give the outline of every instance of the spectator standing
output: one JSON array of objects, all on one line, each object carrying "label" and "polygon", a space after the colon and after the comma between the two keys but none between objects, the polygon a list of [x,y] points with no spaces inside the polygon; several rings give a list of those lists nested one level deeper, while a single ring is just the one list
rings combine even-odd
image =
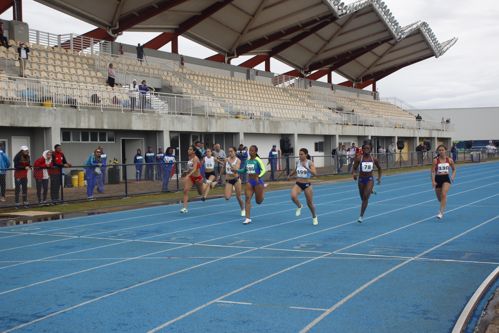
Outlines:
[{"label": "spectator standing", "polygon": [[5,47],[5,48],[9,48],[8,40],[6,36],[5,37],[4,26],[3,21],[0,21],[0,41],[1,45]]},{"label": "spectator standing", "polygon": [[139,43],[138,44],[136,48],[137,58],[137,59],[141,64],[143,63],[144,53],[144,46]]},{"label": "spectator standing", "polygon": [[339,147],[337,152],[338,156],[338,173],[341,173],[343,170],[343,166],[347,164],[347,153],[346,146],[343,144],[342,143]]},{"label": "spectator standing", "polygon": [[59,201],[59,196],[61,189],[63,173],[63,168],[70,168],[72,165],[69,163],[67,161],[60,144],[56,144],[52,153],[52,163],[53,167],[49,171],[50,179],[50,183],[51,203],[56,205]]},{"label": "spectator standing", "polygon": [[156,180],[161,180],[164,178],[162,177],[164,166],[164,159],[165,153],[164,155],[163,150],[160,146],[158,149],[158,153],[156,155]]},{"label": "spectator standing", "polygon": [[153,152],[152,147],[149,146],[145,156],[146,169],[145,180],[154,180],[154,166],[156,159],[155,153]]},{"label": "spectator standing", "polygon": [[136,79],[133,79],[133,80],[129,87],[130,107],[131,111],[134,111],[137,101],[137,97],[139,93],[139,86]]},{"label": "spectator standing", "polygon": [[165,152],[162,165],[164,166],[162,177],[162,191],[165,192],[169,192],[169,190],[168,186],[171,175],[176,162],[174,154],[173,155],[174,151],[173,147],[168,147]]},{"label": "spectator standing", "polygon": [[20,66],[20,76],[22,77],[26,77],[25,75],[25,71],[27,64],[29,56],[30,49],[29,48],[24,42],[20,42],[18,49],[18,53]]},{"label": "spectator standing", "polygon": [[33,172],[36,183],[37,196],[39,205],[43,205],[47,204],[47,196],[49,184],[49,177],[50,179],[49,170],[53,167],[52,158],[52,152],[49,150],[45,150],[40,158],[36,160],[35,159]]},{"label": "spectator standing", "polygon": [[111,62],[108,66],[108,74],[107,83],[109,86],[114,88],[115,82],[115,71]]},{"label": "spectator standing", "polygon": [[[236,153],[237,159],[238,157],[241,162],[240,165],[240,169],[245,169],[247,158],[248,160],[248,151],[246,146],[245,146],[241,143]],[[242,184],[245,184],[247,179],[247,177],[246,173],[242,173],[240,176]]]},{"label": "spectator standing", "polygon": [[216,175],[218,179],[218,184],[222,184],[222,177],[221,172],[225,165],[225,160],[227,157],[225,151],[222,149],[220,144],[215,144],[214,147],[213,154],[215,158],[216,164]]},{"label": "spectator standing", "polygon": [[6,179],[7,169],[9,169],[11,164],[9,159],[7,155],[3,150],[3,147],[0,147],[0,202],[5,202],[6,200],[5,196],[6,188]]},{"label": "spectator standing", "polygon": [[416,151],[418,163],[418,165],[423,165],[424,157],[424,152],[426,152],[426,147],[423,142],[419,142],[421,143],[416,147]]},{"label": "spectator standing", "polygon": [[357,149],[354,142],[352,142],[351,146],[348,150],[347,152],[348,166],[348,172],[351,173],[353,164],[354,163],[357,152]]},{"label": "spectator standing", "polygon": [[95,185],[99,183],[99,179],[102,175],[102,171],[101,166],[102,168],[101,151],[98,149],[96,149],[93,154],[90,154],[85,164],[86,169],[87,191],[87,198],[90,200],[94,200],[93,192],[94,192]]},{"label": "spectator standing", "polygon": [[136,155],[135,155],[134,159],[134,163],[136,171],[136,180],[137,182],[141,180],[143,168],[144,161],[144,157],[142,156],[141,149],[137,149]]},{"label": "spectator standing", "polygon": [[29,206],[27,189],[28,177],[28,172],[31,167],[31,164],[29,152],[29,148],[26,146],[21,146],[21,150],[18,152],[14,158],[14,164],[15,172],[14,170],[15,186],[15,200],[16,208],[19,208],[20,203],[19,198],[20,192],[22,191],[23,204],[26,209]]},{"label": "spectator standing", "polygon": [[451,157],[454,162],[456,162],[458,158],[458,152],[457,148],[455,144],[453,144],[451,148]]},{"label": "spectator standing", "polygon": [[141,110],[142,112],[146,107],[147,97],[147,93],[148,93],[150,89],[147,85],[146,80],[142,80],[141,83],[138,88],[139,92],[139,102]]},{"label": "spectator standing", "polygon": [[277,171],[277,170],[278,152],[276,146],[277,145],[273,145],[268,155],[268,166],[270,163],[271,171],[271,175],[270,177],[271,181],[275,181],[275,174]]},{"label": "spectator standing", "polygon": [[388,164],[387,168],[391,165],[395,164],[394,163],[394,158],[396,151],[396,147],[394,142],[393,142],[389,144],[387,151],[388,157],[388,161],[389,165]]}]

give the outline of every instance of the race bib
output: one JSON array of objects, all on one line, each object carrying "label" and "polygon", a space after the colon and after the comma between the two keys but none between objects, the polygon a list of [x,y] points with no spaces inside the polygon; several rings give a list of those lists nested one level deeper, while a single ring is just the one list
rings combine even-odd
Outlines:
[{"label": "race bib", "polygon": [[365,173],[368,173],[373,171],[374,163],[372,162],[362,162],[361,165],[361,171]]},{"label": "race bib", "polygon": [[449,172],[449,164],[447,163],[439,163],[437,166],[437,174],[448,174]]},{"label": "race bib", "polygon": [[247,173],[250,174],[254,174],[256,173],[255,169],[255,165],[253,164],[247,164]]}]

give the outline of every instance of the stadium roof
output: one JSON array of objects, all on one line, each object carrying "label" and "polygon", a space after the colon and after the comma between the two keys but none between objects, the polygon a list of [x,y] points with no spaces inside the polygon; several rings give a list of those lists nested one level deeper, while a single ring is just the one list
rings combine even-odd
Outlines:
[{"label": "stadium roof", "polygon": [[100,35],[94,32],[93,37],[102,35],[104,39],[113,39],[123,31],[152,31],[162,33],[144,46],[157,49],[181,35],[210,48],[228,58],[251,54],[259,56],[247,67],[253,67],[272,56],[305,74],[320,69],[334,70],[353,81],[359,82],[364,80],[383,77],[396,70],[433,56],[438,57],[455,43],[455,38],[441,45],[426,23],[417,23],[405,28],[401,27],[382,0],[360,0],[346,6],[338,0],[147,0],[120,0],[112,1],[90,0],[35,0],[41,3],[97,26]]}]

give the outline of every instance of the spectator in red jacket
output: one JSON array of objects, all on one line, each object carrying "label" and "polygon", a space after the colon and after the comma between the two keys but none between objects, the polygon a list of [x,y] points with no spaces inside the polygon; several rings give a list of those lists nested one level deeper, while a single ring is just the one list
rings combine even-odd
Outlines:
[{"label": "spectator in red jacket", "polygon": [[26,146],[21,146],[21,150],[18,152],[14,158],[14,164],[15,172],[14,170],[15,186],[15,200],[16,208],[19,208],[20,203],[19,200],[19,195],[22,189],[23,204],[26,209],[29,205],[27,196],[27,192],[28,172],[31,167],[30,161],[29,148]]},{"label": "spectator in red jacket", "polygon": [[[47,196],[49,181],[49,169],[53,168],[52,157],[52,152],[49,150],[45,150],[40,158],[37,159],[34,164],[34,171],[33,171],[36,182],[36,185],[38,202],[41,206],[47,204]],[[43,191],[43,198],[42,195],[42,189]]]},{"label": "spectator in red jacket", "polygon": [[63,152],[60,144],[56,144],[52,153],[52,160],[53,168],[49,169],[50,181],[50,186],[51,198],[52,204],[57,204],[59,201],[59,196],[61,188],[62,180],[62,168],[70,168],[72,165],[68,163]]}]

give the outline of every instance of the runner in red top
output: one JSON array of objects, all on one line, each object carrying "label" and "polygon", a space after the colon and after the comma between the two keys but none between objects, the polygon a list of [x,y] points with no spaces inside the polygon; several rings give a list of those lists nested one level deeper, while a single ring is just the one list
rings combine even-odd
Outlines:
[{"label": "runner in red top", "polygon": [[184,174],[184,183],[183,208],[179,211],[182,213],[187,213],[188,211],[187,207],[188,207],[189,192],[191,188],[195,185],[200,196],[203,194],[203,178],[200,172],[201,164],[199,158],[195,155],[196,147],[190,145],[188,149],[188,154],[189,160],[187,163],[187,170]]},{"label": "runner in red top", "polygon": [[[438,156],[433,160],[433,164],[431,169],[432,185],[435,189],[436,194],[437,198],[440,203],[440,209],[437,215],[437,219],[442,219],[446,205],[447,198],[447,194],[450,188],[451,184],[454,180],[456,174],[456,170],[454,162],[451,158],[447,157],[447,148],[443,145],[439,145],[437,149]],[[452,176],[449,175],[449,168],[453,169],[452,170]]]}]

